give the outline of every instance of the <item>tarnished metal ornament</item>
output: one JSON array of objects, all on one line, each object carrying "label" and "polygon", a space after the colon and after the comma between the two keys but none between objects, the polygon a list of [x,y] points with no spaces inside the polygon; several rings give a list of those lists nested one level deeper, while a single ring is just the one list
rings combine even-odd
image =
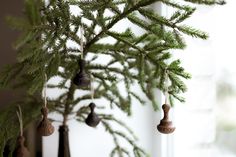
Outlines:
[{"label": "tarnished metal ornament", "polygon": [[25,140],[26,139],[22,136],[19,136],[17,140],[17,146],[15,151],[16,155],[16,157],[30,157],[30,154],[28,150],[25,146],[24,144]]},{"label": "tarnished metal ornament", "polygon": [[94,110],[96,106],[94,103],[90,103],[89,105],[91,112],[88,116],[85,121],[87,125],[91,127],[95,127],[100,123],[101,119],[102,118],[97,117],[99,116],[94,112]]},{"label": "tarnished metal ornament", "polygon": [[41,109],[41,110],[43,117],[42,121],[40,122],[37,128],[38,133],[42,136],[49,136],[53,134],[54,132],[54,127],[51,122],[47,117],[48,113],[48,109],[44,107],[44,108]]},{"label": "tarnished metal ornament", "polygon": [[164,112],[164,117],[160,122],[160,123],[157,127],[158,131],[164,134],[170,134],[174,132],[175,131],[175,127],[173,125],[172,121],[169,120],[169,114],[170,106],[166,104],[165,103],[162,107],[162,108]]},{"label": "tarnished metal ornament", "polygon": [[79,73],[77,73],[73,80],[73,83],[79,87],[82,88],[88,87],[90,84],[90,79],[89,75],[85,72],[85,61],[82,59],[80,59],[79,62],[80,69]]}]

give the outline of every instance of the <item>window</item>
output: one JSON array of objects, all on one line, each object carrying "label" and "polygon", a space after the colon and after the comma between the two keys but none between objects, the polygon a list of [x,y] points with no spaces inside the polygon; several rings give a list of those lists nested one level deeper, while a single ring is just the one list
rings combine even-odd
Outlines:
[{"label": "window", "polygon": [[[186,23],[200,29],[201,29],[209,33],[210,37],[207,41],[197,40],[199,39],[186,38],[188,48],[182,52],[172,52],[178,57],[182,59],[184,68],[192,74],[193,78],[190,80],[186,81],[189,91],[185,94],[186,100],[185,104],[176,103],[175,112],[175,120],[177,128],[174,138],[174,153],[171,157],[222,157],[232,157],[236,156],[235,148],[236,144],[236,124],[236,118],[235,113],[236,109],[235,104],[235,64],[235,57],[234,36],[236,35],[235,24],[232,20],[236,12],[234,8],[236,4],[234,0],[229,0],[226,6],[213,6],[215,7],[198,6],[198,11]],[[167,10],[167,14],[171,12],[171,10]]]}]

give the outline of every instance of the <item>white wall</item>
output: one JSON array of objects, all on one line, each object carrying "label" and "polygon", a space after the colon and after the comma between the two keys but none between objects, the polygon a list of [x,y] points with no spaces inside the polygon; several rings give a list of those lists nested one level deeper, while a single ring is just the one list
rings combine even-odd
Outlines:
[{"label": "white wall", "polygon": [[[177,104],[175,112],[176,122],[177,128],[175,136],[175,157],[218,157],[235,157],[236,155],[231,153],[227,153],[228,150],[216,146],[216,141],[218,137],[216,133],[217,118],[219,115],[216,109],[218,104],[216,93],[216,85],[218,78],[222,73],[224,69],[235,72],[236,63],[235,62],[235,47],[236,23],[235,18],[236,12],[235,8],[236,4],[236,0],[228,0],[226,6],[202,7],[198,7],[197,13],[186,23],[198,28],[200,28],[209,33],[210,37],[207,41],[202,41],[197,39],[187,38],[188,47],[185,51],[176,53],[176,57],[180,57],[186,70],[192,73],[193,77],[187,84],[189,89],[186,95],[187,102],[183,105]],[[235,114],[236,111],[231,107],[231,111]],[[234,136],[228,136],[228,138],[232,137]],[[222,104],[223,106],[227,104]]]}]

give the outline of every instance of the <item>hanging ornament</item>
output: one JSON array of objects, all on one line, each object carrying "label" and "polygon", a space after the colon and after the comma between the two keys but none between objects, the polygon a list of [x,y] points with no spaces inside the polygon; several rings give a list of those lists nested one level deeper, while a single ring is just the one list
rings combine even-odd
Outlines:
[{"label": "hanging ornament", "polygon": [[47,101],[46,91],[47,87],[47,77],[45,74],[45,79],[44,94],[44,105],[41,110],[42,115],[43,117],[37,128],[38,133],[42,136],[51,136],[49,135],[53,134],[54,130],[54,127],[51,122],[48,118],[48,114]]},{"label": "hanging ornament", "polygon": [[94,111],[94,110],[96,106],[94,103],[90,103],[89,106],[91,111],[89,115],[88,116],[85,121],[87,125],[91,127],[95,127],[99,124],[101,120],[98,116]]},{"label": "hanging ornament", "polygon": [[73,83],[79,87],[82,88],[88,87],[90,83],[89,75],[85,72],[85,60],[81,59],[79,61],[79,65],[80,69],[79,73],[77,73],[73,80]]},{"label": "hanging ornament", "polygon": [[157,127],[158,131],[164,134],[170,134],[174,132],[175,131],[175,127],[173,125],[172,121],[169,121],[169,114],[170,106],[166,104],[165,103],[162,107],[162,108],[164,112],[164,117],[160,122],[160,123]]},{"label": "hanging ornament", "polygon": [[48,118],[47,115],[48,117],[48,109],[45,107],[44,106],[41,110],[42,116],[43,114],[43,119],[42,119],[37,128],[38,133],[42,136],[48,136],[52,135],[54,131],[54,127],[51,122]]},{"label": "hanging ornament", "polygon": [[[95,112],[95,110],[94,112],[96,106],[93,102],[91,103],[89,105],[91,111],[89,115],[88,116],[85,121],[87,125],[91,127],[95,127],[100,123],[101,119]],[[92,83],[95,82],[92,80],[94,80],[91,74],[92,81],[91,84],[91,97],[92,101],[94,101],[94,88]]]},{"label": "hanging ornament", "polygon": [[157,127],[158,131],[164,134],[170,134],[174,132],[175,131],[175,127],[173,125],[172,121],[169,120],[169,114],[170,106],[169,106],[167,101],[168,101],[169,94],[168,91],[168,85],[167,72],[165,72],[165,76],[166,82],[165,80],[166,85],[165,90],[165,103],[162,107],[164,113],[164,117],[163,118],[160,122],[160,123]]},{"label": "hanging ornament", "polygon": [[84,46],[83,39],[84,41],[83,32],[84,34],[83,29],[82,25],[80,29],[81,33],[81,41],[80,39],[81,43],[80,41],[81,53],[81,58],[79,60],[79,69],[80,67],[79,73],[77,73],[73,80],[73,83],[79,87],[81,88],[85,88],[89,86],[90,82],[90,79],[88,74],[86,73],[85,68],[86,63],[84,59],[83,60],[83,55],[84,51],[83,53],[84,49],[83,51]]},{"label": "hanging ornament", "polygon": [[25,143],[25,139],[23,135],[23,119],[21,110],[20,105],[17,112],[18,120],[19,118],[20,130],[20,135],[17,140],[17,146],[15,151],[16,155],[16,157],[29,157],[30,155],[29,151],[28,150],[25,146],[24,143]]}]

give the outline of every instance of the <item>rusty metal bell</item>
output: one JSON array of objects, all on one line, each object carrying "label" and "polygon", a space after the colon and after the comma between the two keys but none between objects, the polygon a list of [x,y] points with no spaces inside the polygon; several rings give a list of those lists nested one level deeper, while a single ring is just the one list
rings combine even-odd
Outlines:
[{"label": "rusty metal bell", "polygon": [[94,110],[96,106],[94,103],[90,103],[89,105],[91,112],[88,116],[85,121],[86,124],[91,127],[95,127],[100,123],[101,119],[102,118],[97,117],[99,116],[94,112]]},{"label": "rusty metal bell", "polygon": [[16,155],[16,157],[30,157],[30,154],[28,150],[25,146],[24,144],[25,140],[24,136],[19,136],[17,140],[17,146],[15,151]]},{"label": "rusty metal bell", "polygon": [[38,133],[42,136],[49,136],[53,134],[54,132],[54,127],[51,122],[47,117],[48,113],[48,109],[45,107],[41,109],[41,110],[43,117],[43,118],[39,124],[37,128]]},{"label": "rusty metal bell", "polygon": [[85,88],[89,86],[90,84],[90,79],[89,75],[85,72],[85,60],[81,59],[79,61],[79,65],[80,69],[79,73],[77,73],[73,80],[73,83],[79,87],[81,88]]},{"label": "rusty metal bell", "polygon": [[172,121],[169,120],[169,114],[170,106],[166,104],[165,103],[162,107],[162,108],[164,112],[164,116],[162,120],[161,119],[160,123],[157,127],[158,131],[164,134],[170,134],[174,132],[175,131],[175,127],[173,125]]}]

